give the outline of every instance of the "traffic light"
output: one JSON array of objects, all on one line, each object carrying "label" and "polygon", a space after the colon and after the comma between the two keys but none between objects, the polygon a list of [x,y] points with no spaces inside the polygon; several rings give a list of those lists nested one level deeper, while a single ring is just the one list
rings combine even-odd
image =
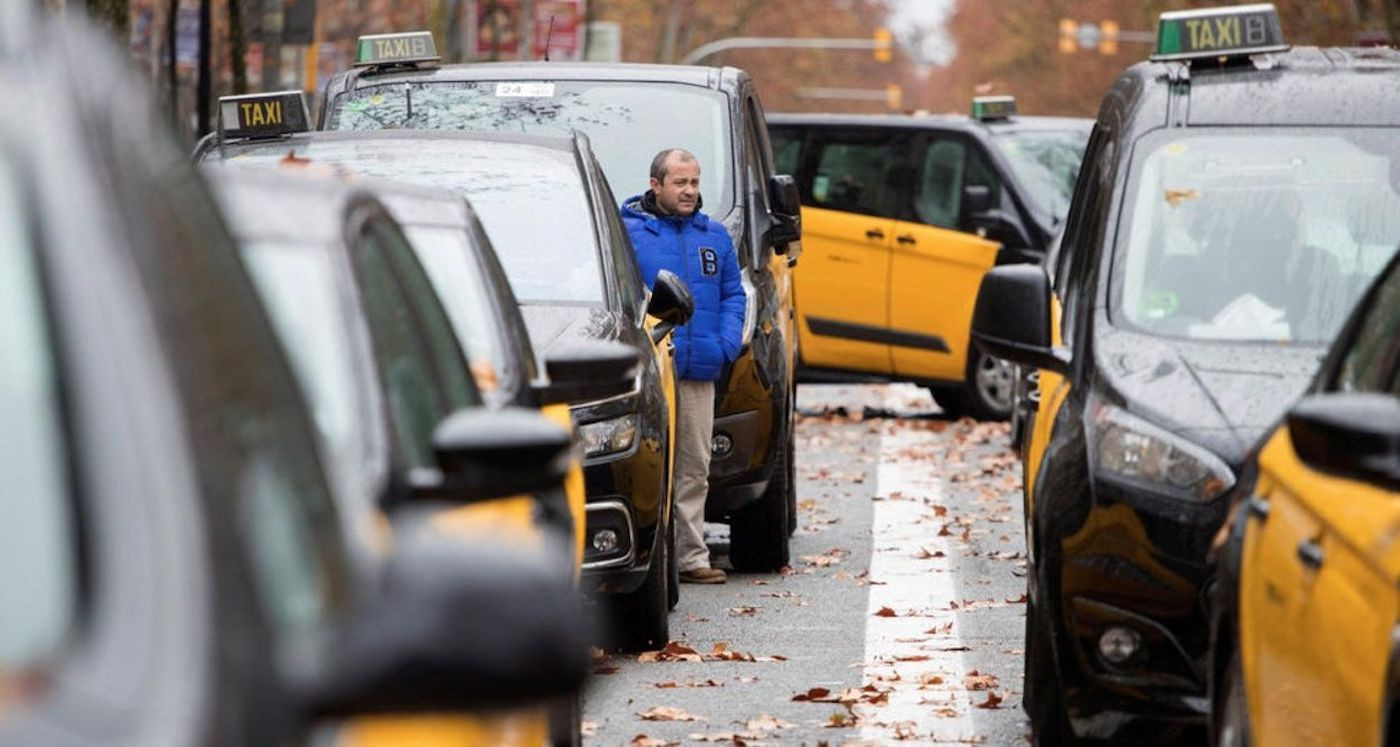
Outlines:
[{"label": "traffic light", "polygon": [[888,63],[892,61],[893,43],[893,34],[888,28],[876,28],[873,34],[873,38],[875,45],[873,48],[873,55],[875,60],[882,63]]},{"label": "traffic light", "polygon": [[1078,45],[1077,39],[1078,29],[1078,24],[1074,19],[1065,18],[1060,20],[1059,25],[1059,52],[1067,54],[1074,54]]},{"label": "traffic light", "polygon": [[1106,55],[1115,55],[1118,51],[1118,39],[1120,28],[1118,22],[1110,20],[1105,20],[1100,23],[1101,36],[1098,47],[1101,54]]},{"label": "traffic light", "polygon": [[895,111],[902,110],[902,87],[898,84],[889,84],[886,89],[887,103],[889,109]]}]

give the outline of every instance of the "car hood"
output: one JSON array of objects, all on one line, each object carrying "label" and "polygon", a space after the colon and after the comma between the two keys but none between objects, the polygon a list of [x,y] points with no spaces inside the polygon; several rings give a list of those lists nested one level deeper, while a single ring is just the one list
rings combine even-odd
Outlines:
[{"label": "car hood", "polygon": [[550,350],[575,340],[620,340],[622,335],[622,318],[618,313],[602,307],[593,306],[533,303],[521,304],[520,309],[526,325],[536,357],[543,363]]},{"label": "car hood", "polygon": [[1282,416],[1286,408],[1304,392],[1326,353],[1325,346],[1264,343],[1205,342],[1162,338],[1119,331],[1101,338],[1094,354],[1109,387],[1121,397],[1129,411],[1209,449],[1236,468],[1257,439]]}]

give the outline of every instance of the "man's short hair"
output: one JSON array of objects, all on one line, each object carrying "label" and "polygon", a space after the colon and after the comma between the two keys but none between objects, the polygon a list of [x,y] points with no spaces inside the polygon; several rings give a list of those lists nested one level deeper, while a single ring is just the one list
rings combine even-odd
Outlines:
[{"label": "man's short hair", "polygon": [[654,157],[650,169],[650,178],[663,183],[667,173],[667,162],[674,153],[680,162],[697,162],[696,157],[688,151],[680,148],[669,148],[661,151]]}]

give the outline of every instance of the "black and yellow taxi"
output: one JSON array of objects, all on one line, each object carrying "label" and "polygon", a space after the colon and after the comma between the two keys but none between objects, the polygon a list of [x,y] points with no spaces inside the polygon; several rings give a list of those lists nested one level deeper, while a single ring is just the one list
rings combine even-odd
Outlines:
[{"label": "black and yellow taxi", "polygon": [[[581,681],[586,659],[567,577],[496,542],[467,547],[423,530],[407,504],[390,516],[400,538],[389,557],[378,557],[344,530],[349,516],[322,461],[313,419],[210,195],[163,127],[153,103],[105,32],[83,28],[75,18],[31,17],[29,3],[0,7],[0,97],[29,104],[0,109],[0,375],[0,453],[7,479],[0,532],[0,743],[28,745],[131,744],[259,745],[314,742],[320,727],[355,715],[452,711],[567,693]],[[473,477],[514,492],[560,476],[558,428],[541,439],[493,417],[474,426],[521,436],[514,458],[534,463],[522,474],[479,471]]]},{"label": "black and yellow taxi", "polygon": [[804,257],[793,278],[798,323],[800,376],[804,380],[909,380],[928,386],[945,412],[1006,419],[1013,412],[1014,367],[977,349],[970,339],[972,314],[982,276],[993,265],[1040,261],[1066,213],[1091,120],[1018,115],[1014,97],[975,98],[970,116],[775,114],[767,117],[780,171],[795,174],[803,207]]},{"label": "black and yellow taxi", "polygon": [[1005,265],[986,274],[974,318],[974,335],[990,353],[1039,369],[1040,399],[1025,457],[1027,543],[1030,560],[1025,704],[1042,743],[1086,737],[1149,741],[1201,728],[1206,716],[1209,550],[1250,447],[1306,386],[1349,312],[1399,243],[1400,92],[1393,85],[1400,55],[1392,50],[1289,48],[1274,9],[1266,4],[1164,14],[1160,20],[1156,55],[1124,72],[1104,99],[1083,161],[1055,268]]},{"label": "black and yellow taxi", "polygon": [[1393,744],[1400,738],[1400,510],[1400,259],[1395,259],[1358,306],[1306,394],[1261,442],[1242,471],[1235,493],[1239,500],[1229,537],[1221,553],[1210,659],[1213,742],[1226,745]]},{"label": "black and yellow taxi", "polygon": [[273,139],[229,141],[205,152],[233,168],[284,170],[290,164],[312,165],[361,178],[375,178],[446,189],[466,197],[494,247],[526,325],[535,356],[548,362],[584,342],[618,342],[636,351],[643,361],[627,392],[598,398],[581,391],[570,408],[585,452],[584,471],[586,499],[583,574],[586,587],[606,595],[616,645],[630,649],[666,644],[670,611],[678,598],[677,570],[669,559],[675,389],[670,329],[690,316],[689,293],[680,280],[670,275],[650,294],[641,282],[632,250],[608,187],[584,137],[561,139],[536,136],[399,131],[373,132],[316,132],[292,134]]},{"label": "black and yellow taxi", "polygon": [[410,32],[362,39],[355,67],[328,79],[319,102],[319,129],[334,131],[375,130],[463,130],[567,136],[584,133],[615,196],[624,199],[646,191],[651,156],[666,148],[681,147],[695,153],[702,170],[703,210],[728,228],[735,247],[748,300],[743,335],[744,350],[717,383],[707,519],[731,524],[729,558],[736,570],[775,571],[788,563],[788,536],[796,526],[793,415],[795,337],[793,327],[790,267],[800,254],[800,207],[790,179],[776,174],[761,102],[754,81],[739,68],[565,62],[440,64],[430,33]]}]

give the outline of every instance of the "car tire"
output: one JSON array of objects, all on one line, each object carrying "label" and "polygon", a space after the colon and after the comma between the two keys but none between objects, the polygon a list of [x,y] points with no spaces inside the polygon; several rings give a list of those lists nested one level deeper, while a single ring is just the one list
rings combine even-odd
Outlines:
[{"label": "car tire", "polygon": [[670,543],[664,537],[658,544],[644,583],[632,593],[604,596],[609,629],[612,633],[612,650],[624,652],[635,652],[660,649],[669,642],[670,581],[672,574],[671,568]]},{"label": "car tire", "polygon": [[549,707],[549,742],[552,747],[580,747],[582,743],[582,708],[579,694],[556,699]]},{"label": "car tire", "polygon": [[1069,724],[1061,696],[1061,685],[1054,651],[1053,622],[1042,618],[1036,600],[1038,589],[1032,589],[1028,595],[1025,629],[1026,633],[1026,656],[1023,686],[1023,707],[1032,726],[1032,743],[1038,747],[1058,747],[1077,743]]},{"label": "car tire", "polygon": [[1211,719],[1212,731],[1210,744],[1220,747],[1249,747],[1253,744],[1252,733],[1240,658],[1237,652],[1231,659],[1226,675],[1226,690],[1223,701],[1219,705],[1219,716]]},{"label": "car tire", "polygon": [[969,359],[962,394],[966,413],[975,419],[983,421],[1007,420],[1011,415],[1015,405],[1014,396],[1015,365],[1011,363],[994,357],[984,352],[974,344],[969,350]]},{"label": "car tire", "polygon": [[787,437],[781,440],[772,477],[764,494],[757,500],[734,512],[730,528],[730,561],[736,571],[770,572],[779,570],[789,564],[789,507],[795,503],[794,464],[791,428]]}]

